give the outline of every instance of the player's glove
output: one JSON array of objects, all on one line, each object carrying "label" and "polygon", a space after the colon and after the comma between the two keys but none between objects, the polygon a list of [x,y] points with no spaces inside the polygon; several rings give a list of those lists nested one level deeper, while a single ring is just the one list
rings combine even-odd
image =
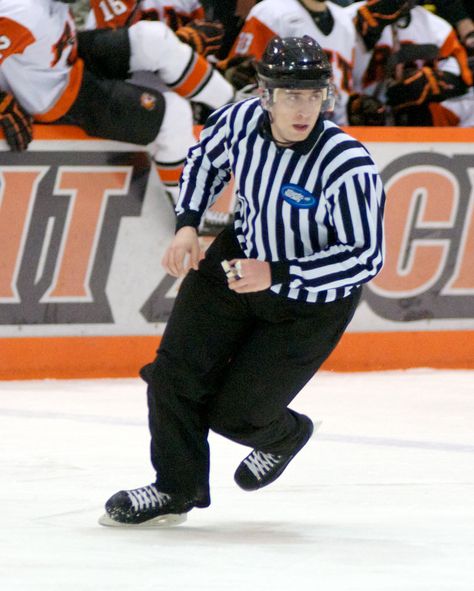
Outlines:
[{"label": "player's glove", "polygon": [[21,151],[26,150],[28,145],[32,139],[32,119],[21,107],[14,97],[9,93],[0,90],[0,125],[3,129],[7,143],[12,151]]},{"label": "player's glove", "polygon": [[349,99],[347,107],[348,120],[349,125],[358,126],[384,126],[386,121],[386,110],[384,105],[377,98],[366,95],[356,94],[352,94]]},{"label": "player's glove", "polygon": [[361,36],[367,49],[371,50],[379,39],[385,26],[392,24],[408,13],[413,4],[412,0],[368,0],[358,9],[354,20],[356,29]]},{"label": "player's glove", "polygon": [[255,85],[257,81],[256,75],[255,60],[254,56],[244,56],[236,55],[236,56],[217,62],[216,67],[231,84],[235,89],[239,90],[250,85]]},{"label": "player's glove", "polygon": [[219,22],[213,22],[202,20],[195,20],[190,22],[187,25],[179,27],[176,33],[180,40],[189,45],[199,54],[205,57],[216,53],[220,50],[225,33],[223,25]]},{"label": "player's glove", "polygon": [[[184,26],[184,20],[180,14],[178,14],[174,8],[168,7],[165,13],[165,22],[175,33],[180,27]],[[145,14],[146,16],[146,11]]]},{"label": "player's glove", "polygon": [[450,98],[462,95],[466,92],[467,87],[460,77],[448,72],[444,72],[435,68],[424,67],[418,70],[409,70],[405,72],[402,80],[394,83],[388,87],[386,94],[387,98],[387,104],[391,106],[394,112],[409,107],[425,104],[429,102],[440,102]]}]

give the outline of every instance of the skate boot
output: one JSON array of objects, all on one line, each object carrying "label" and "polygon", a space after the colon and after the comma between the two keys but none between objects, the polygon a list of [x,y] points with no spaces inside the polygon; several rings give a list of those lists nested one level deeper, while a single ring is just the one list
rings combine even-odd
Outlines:
[{"label": "skate boot", "polygon": [[247,491],[251,491],[259,489],[275,481],[283,472],[290,462],[309,440],[313,432],[313,424],[308,417],[301,416],[302,421],[300,438],[292,450],[283,454],[277,454],[265,452],[254,449],[239,465],[234,475],[234,479],[238,486]]},{"label": "skate boot", "polygon": [[208,236],[215,237],[224,229],[233,222],[234,218],[233,214],[231,213],[220,212],[210,209],[205,212],[199,227],[199,236]]},{"label": "skate boot", "polygon": [[120,491],[113,495],[106,503],[105,508],[106,512],[99,520],[100,524],[106,526],[120,526],[163,527],[177,525],[187,520],[187,514],[196,504],[194,499],[188,499],[159,491],[154,483],[141,488]]}]

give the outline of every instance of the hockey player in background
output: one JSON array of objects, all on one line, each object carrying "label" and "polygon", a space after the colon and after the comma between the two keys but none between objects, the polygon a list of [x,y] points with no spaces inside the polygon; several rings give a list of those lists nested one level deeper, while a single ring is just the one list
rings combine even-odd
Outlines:
[{"label": "hockey player in background", "polygon": [[[160,177],[175,205],[177,199],[181,172],[188,149],[195,141],[193,129],[193,114],[190,101],[204,105],[209,112],[233,100],[233,88],[205,59],[219,50],[224,33],[222,25],[203,20],[204,12],[198,1],[194,0],[90,0],[91,9],[86,22],[86,31],[79,32],[79,54],[89,63],[98,65],[97,54],[102,53],[101,44],[115,38],[110,32],[100,33],[95,30],[127,29],[131,47],[130,60],[131,83],[155,89],[162,93],[173,117],[163,122],[160,132],[160,143],[163,147],[155,159]],[[214,227],[213,211],[205,218],[208,229]],[[176,36],[181,40],[181,44],[176,43]],[[104,75],[99,68],[98,75]],[[108,62],[105,74],[107,76]]]},{"label": "hockey player in background", "polygon": [[196,0],[89,0],[92,11],[88,17],[94,20],[94,26],[90,21],[86,22],[87,28],[118,28],[131,25],[141,20],[161,21],[168,25],[175,32],[180,28],[191,22],[204,19],[205,13],[200,1]]},{"label": "hockey player in background", "polygon": [[[176,277],[185,274],[185,257],[190,256],[191,267],[181,286],[155,361],[140,372],[147,384],[152,463],[156,475],[153,484],[116,493],[106,502],[106,512],[99,523],[112,526],[146,526],[179,523],[192,508],[210,505],[208,433],[210,429],[233,441],[254,448],[235,470],[235,483],[248,492],[259,489],[275,481],[312,436],[313,421],[287,407],[334,349],[354,314],[363,285],[380,271],[383,259],[383,224],[384,190],[375,166],[366,148],[322,115],[333,106],[330,92],[332,69],[324,52],[314,39],[307,37],[273,38],[257,66],[261,96],[223,107],[210,116],[197,144],[191,149],[184,170],[177,210],[177,232],[162,261],[167,271]],[[204,213],[234,174],[238,205],[234,222],[217,237],[200,262],[197,228]]]},{"label": "hockey player in background", "polygon": [[472,93],[472,74],[468,66],[467,55],[454,30],[447,21],[416,5],[416,0],[370,0],[356,3],[346,10],[353,10],[359,41],[357,45],[354,72],[354,87],[362,93],[370,95],[388,105],[392,112],[395,125],[474,126],[474,97]]},{"label": "hockey player in background", "polygon": [[208,19],[221,22],[224,26],[225,34],[221,49],[217,56],[222,59],[226,58],[252,7],[262,0],[201,0],[201,3],[204,8],[206,17]]},{"label": "hockey player in background", "polygon": [[[267,44],[274,35],[285,36],[299,36],[307,34],[315,38],[326,53],[332,65],[336,95],[335,107],[331,117],[334,122],[341,125],[348,124],[347,109],[349,97],[352,92],[352,73],[356,35],[352,15],[343,8],[330,2],[315,0],[263,0],[254,6],[249,13],[245,22],[229,55],[229,62],[239,56],[249,56],[259,60]],[[241,65],[237,67],[237,72],[243,69]]]},{"label": "hockey player in background", "polygon": [[[187,150],[194,141],[192,134],[192,118],[188,103],[180,97],[194,97],[207,102],[214,108],[231,101],[234,90],[209,63],[178,38],[168,26],[162,23],[140,22],[132,27],[113,30],[83,31],[78,38],[73,18],[67,5],[73,3],[56,0],[3,0],[0,4],[1,39],[0,62],[0,123],[3,127],[10,147],[15,150],[25,150],[32,137],[31,121],[79,125],[90,135],[147,146],[154,159],[164,165],[165,181],[170,170],[183,161]],[[164,86],[161,90],[142,85],[130,84],[127,80],[131,72],[144,70],[157,73]]]},{"label": "hockey player in background", "polygon": [[470,55],[474,55],[474,3],[470,0],[420,0],[420,4],[446,20],[456,29],[460,40],[463,44]]}]

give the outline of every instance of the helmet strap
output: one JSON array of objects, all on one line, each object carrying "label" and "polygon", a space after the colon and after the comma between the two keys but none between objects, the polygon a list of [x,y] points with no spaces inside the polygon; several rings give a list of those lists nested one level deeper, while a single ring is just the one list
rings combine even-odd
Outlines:
[{"label": "helmet strap", "polygon": [[337,91],[333,83],[330,83],[328,87],[327,96],[322,105],[321,110],[322,113],[326,112],[330,112],[334,110],[336,95]]},{"label": "helmet strap", "polygon": [[263,86],[259,86],[260,101],[263,109],[270,113],[270,110],[273,104],[273,91],[272,89],[266,88]]}]

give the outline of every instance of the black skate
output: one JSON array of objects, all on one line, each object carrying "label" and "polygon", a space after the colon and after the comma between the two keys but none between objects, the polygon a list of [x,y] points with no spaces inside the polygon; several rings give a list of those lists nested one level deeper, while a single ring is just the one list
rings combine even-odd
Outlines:
[{"label": "black skate", "polygon": [[254,449],[239,465],[234,475],[234,479],[238,486],[247,491],[251,491],[256,490],[268,485],[276,480],[283,472],[295,455],[301,450],[311,437],[314,429],[313,424],[308,417],[302,416],[301,436],[298,442],[290,452],[285,454],[275,454],[261,451]]},{"label": "black skate", "polygon": [[207,210],[202,219],[199,228],[199,236],[208,236],[215,237],[226,228],[229,224],[233,223],[234,217],[232,213],[219,212],[212,210]]},{"label": "black skate", "polygon": [[141,488],[120,491],[112,496],[105,504],[106,513],[99,520],[100,524],[106,526],[128,526],[165,527],[179,524],[186,521],[186,515],[193,507],[199,505],[195,501],[164,493],[156,488],[155,483]]}]

